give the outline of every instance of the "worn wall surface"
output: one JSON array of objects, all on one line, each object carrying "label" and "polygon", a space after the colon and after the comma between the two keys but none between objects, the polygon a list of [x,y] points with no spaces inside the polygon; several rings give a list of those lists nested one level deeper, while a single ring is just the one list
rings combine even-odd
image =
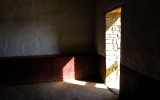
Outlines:
[{"label": "worn wall surface", "polygon": [[[105,15],[106,11],[110,10],[121,5],[122,5],[122,12],[121,19],[122,23],[121,36],[121,70],[127,70],[125,69],[131,70],[129,76],[127,76],[127,71],[121,71],[121,75],[123,75],[120,80],[121,80],[121,84],[120,95],[123,94],[122,98],[122,100],[132,100],[132,99],[128,97],[135,97],[139,94],[135,91],[137,91],[144,88],[143,84],[147,84],[146,87],[147,89],[147,85],[158,84],[160,81],[160,53],[159,55],[160,47],[159,31],[160,23],[159,25],[160,19],[160,15],[156,13],[159,12],[160,7],[158,1],[159,0],[144,0],[146,1],[140,0],[96,0],[96,13],[95,22],[96,42],[97,50],[98,54],[105,56]],[[159,88],[160,86],[156,85],[155,87],[149,87],[149,89],[141,92],[143,94],[141,97],[145,96],[150,98],[154,96],[154,92],[152,92],[156,87]],[[129,92],[126,95],[130,95],[129,96],[125,98],[125,92]],[[150,84],[150,80],[154,80],[153,83]],[[138,75],[133,73],[138,73]],[[141,79],[143,80],[145,81],[141,81]]]},{"label": "worn wall surface", "polygon": [[88,1],[82,0],[0,0],[0,57],[13,56],[17,56],[40,55],[60,54],[65,53],[77,53],[92,52],[94,51],[93,42],[93,4],[92,0],[86,0]]}]

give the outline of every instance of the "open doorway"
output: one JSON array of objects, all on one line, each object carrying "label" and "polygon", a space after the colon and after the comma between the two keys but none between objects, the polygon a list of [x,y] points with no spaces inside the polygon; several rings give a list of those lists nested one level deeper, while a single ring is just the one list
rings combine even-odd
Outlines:
[{"label": "open doorway", "polygon": [[111,89],[114,92],[118,94],[119,94],[119,90],[120,74],[120,49],[121,33],[121,8],[117,8],[115,9],[110,11],[106,13],[106,31],[105,35],[106,49],[106,84],[110,90]]}]

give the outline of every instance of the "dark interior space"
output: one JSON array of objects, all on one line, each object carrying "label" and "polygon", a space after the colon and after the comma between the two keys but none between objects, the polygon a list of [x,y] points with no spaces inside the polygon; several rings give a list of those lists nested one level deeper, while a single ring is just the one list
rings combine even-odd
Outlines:
[{"label": "dark interior space", "polygon": [[[160,98],[158,92],[160,88],[160,44],[159,46],[160,40],[159,30],[160,24],[160,16],[158,13],[160,8],[158,0],[78,0],[0,0],[0,100],[119,100],[157,100]],[[120,64],[120,91],[118,95],[105,85],[106,71],[105,33],[106,25],[105,13],[117,7],[121,7],[121,41]],[[77,82],[79,84],[72,83],[65,80],[69,80]],[[103,85],[106,88],[98,88]]]}]

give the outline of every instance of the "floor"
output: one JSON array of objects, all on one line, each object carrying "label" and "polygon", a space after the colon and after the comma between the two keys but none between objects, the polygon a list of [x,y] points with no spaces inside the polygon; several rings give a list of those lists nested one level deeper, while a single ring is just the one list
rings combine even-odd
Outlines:
[{"label": "floor", "polygon": [[118,100],[118,95],[115,94],[111,92],[102,84],[93,83],[89,82],[74,81],[68,81],[64,82],[51,82],[34,84],[20,85],[12,85],[8,86],[0,85],[0,100]]}]

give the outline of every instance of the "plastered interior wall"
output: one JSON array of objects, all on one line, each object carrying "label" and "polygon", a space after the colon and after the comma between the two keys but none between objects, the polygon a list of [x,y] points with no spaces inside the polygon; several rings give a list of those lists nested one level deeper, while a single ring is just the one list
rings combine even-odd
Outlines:
[{"label": "plastered interior wall", "polygon": [[160,23],[159,25],[160,19],[160,15],[156,13],[159,12],[160,7],[158,3],[158,0],[153,1],[149,0],[145,0],[145,2],[141,0],[96,0],[95,26],[96,38],[96,42],[97,52],[101,55],[105,56],[105,12],[109,10],[119,6],[122,5],[122,20],[121,18],[122,23],[121,44],[121,64],[139,73],[154,79],[160,81],[160,53],[159,55],[160,47],[159,31]]},{"label": "plastered interior wall", "polygon": [[15,56],[41,55],[60,54],[79,53],[94,52],[93,27],[93,13],[94,13],[92,0],[37,0],[0,0],[0,57]]}]

